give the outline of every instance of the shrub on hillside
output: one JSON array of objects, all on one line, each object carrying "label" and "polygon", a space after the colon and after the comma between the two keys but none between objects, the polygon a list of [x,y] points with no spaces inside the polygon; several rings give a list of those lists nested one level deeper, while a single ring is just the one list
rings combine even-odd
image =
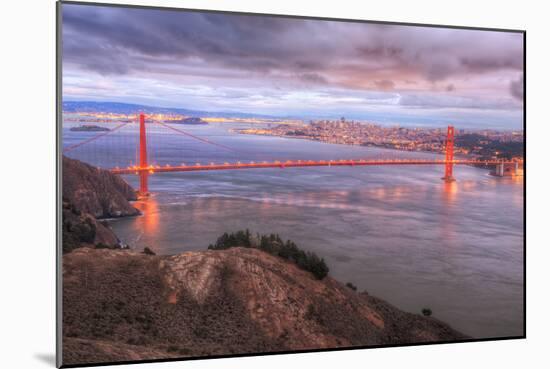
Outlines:
[{"label": "shrub on hillside", "polygon": [[278,234],[260,235],[252,236],[249,230],[240,230],[234,233],[225,233],[216,240],[215,244],[209,245],[208,249],[215,250],[224,250],[233,247],[238,247],[255,248],[293,262],[300,268],[310,272],[319,280],[323,279],[328,273],[329,269],[324,260],[312,252],[307,252],[299,249],[293,241],[287,240],[285,243]]},{"label": "shrub on hillside", "polygon": [[156,255],[156,253],[150,248],[146,246],[147,247],[144,247],[143,253],[147,255]]}]

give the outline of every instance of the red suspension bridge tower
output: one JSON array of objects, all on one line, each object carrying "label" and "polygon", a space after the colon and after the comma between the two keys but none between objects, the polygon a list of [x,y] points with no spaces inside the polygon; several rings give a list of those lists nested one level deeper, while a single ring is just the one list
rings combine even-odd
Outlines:
[{"label": "red suspension bridge tower", "polygon": [[447,130],[447,134],[445,150],[445,175],[441,178],[447,182],[454,182],[455,180],[453,176],[453,171],[454,149],[454,126],[449,125]]},{"label": "red suspension bridge tower", "polygon": [[[144,113],[139,113],[140,131],[140,135],[139,166],[141,168],[148,168],[147,151],[146,132],[145,121],[145,117]],[[140,181],[140,186],[139,191],[141,196],[147,196],[149,192],[148,185],[148,180],[149,172],[145,170],[139,171]]]}]

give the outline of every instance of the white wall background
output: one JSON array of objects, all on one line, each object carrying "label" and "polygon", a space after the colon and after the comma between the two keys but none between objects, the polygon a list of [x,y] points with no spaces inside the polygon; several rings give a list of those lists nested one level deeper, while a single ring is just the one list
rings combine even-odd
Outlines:
[{"label": "white wall background", "polygon": [[[55,2],[51,0],[14,0],[2,3],[0,13],[0,108],[0,274],[0,368],[28,368],[53,367],[55,347],[55,243]],[[528,269],[527,340],[347,351],[316,354],[286,355],[153,364],[142,364],[142,368],[278,368],[285,367],[348,368],[381,367],[434,368],[499,368],[546,367],[550,361],[543,350],[548,347],[548,287],[550,262],[548,232],[550,220],[545,209],[548,205],[548,154],[550,135],[546,110],[548,106],[549,46],[548,14],[542,2],[491,0],[407,0],[363,1],[343,0],[322,2],[318,0],[228,0],[224,1],[208,0],[126,0],[138,4],[363,19],[522,29],[527,29],[528,165],[528,248],[527,257]]]}]

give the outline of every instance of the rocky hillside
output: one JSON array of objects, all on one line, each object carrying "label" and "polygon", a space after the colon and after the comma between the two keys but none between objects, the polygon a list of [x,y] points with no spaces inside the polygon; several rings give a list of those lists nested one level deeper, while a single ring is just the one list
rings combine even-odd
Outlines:
[{"label": "rocky hillside", "polygon": [[110,247],[114,247],[119,245],[119,239],[107,225],[103,224],[87,213],[81,212],[68,202],[64,201],[62,210],[63,218],[62,228],[63,246],[63,253],[69,252],[76,248],[90,246],[100,245]]},{"label": "rocky hillside", "polygon": [[219,251],[188,252],[173,256],[146,255],[135,251],[81,248],[63,256],[63,323],[64,331],[63,350],[64,364],[245,353],[421,342],[462,339],[466,337],[438,320],[404,312],[381,300],[364,293],[356,292],[328,276],[321,280],[281,258],[251,248],[235,248]]},{"label": "rocky hillside", "polygon": [[119,176],[112,174],[108,171],[97,168],[77,160],[71,159],[63,156],[63,199],[70,203],[77,209],[82,212],[87,213],[98,219],[135,215],[139,215],[139,211],[128,202],[137,199],[135,190]]},{"label": "rocky hillside", "polygon": [[119,240],[109,227],[96,219],[102,218],[128,216],[140,214],[139,210],[133,207],[128,201],[136,199],[136,192],[123,179],[104,170],[98,169],[80,161],[63,157],[63,206],[62,210],[63,222],[62,226],[63,248],[64,253],[69,252],[78,247],[98,245],[108,247],[114,247],[119,245]]}]

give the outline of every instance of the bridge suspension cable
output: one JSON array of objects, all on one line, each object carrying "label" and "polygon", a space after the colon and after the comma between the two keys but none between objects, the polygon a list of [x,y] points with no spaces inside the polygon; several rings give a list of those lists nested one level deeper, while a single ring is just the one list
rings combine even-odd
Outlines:
[{"label": "bridge suspension cable", "polygon": [[192,138],[199,141],[225,149],[230,151],[237,152],[239,151],[230,147],[202,138],[192,134],[185,131],[171,126],[163,122],[155,122],[162,126],[174,131],[178,133]]},{"label": "bridge suspension cable", "polygon": [[103,132],[83,141],[74,144],[63,149],[63,153],[66,153],[79,147],[89,143],[107,135],[116,131],[128,124],[131,122],[126,122],[119,125],[108,131],[104,132]]}]

